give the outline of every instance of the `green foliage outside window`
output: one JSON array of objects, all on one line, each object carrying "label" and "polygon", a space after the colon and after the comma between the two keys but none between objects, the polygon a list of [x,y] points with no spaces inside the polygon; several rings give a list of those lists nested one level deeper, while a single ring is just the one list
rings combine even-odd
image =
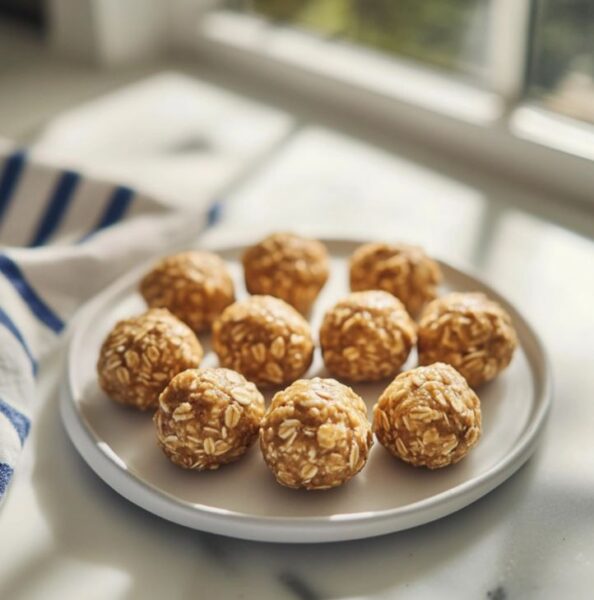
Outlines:
[{"label": "green foliage outside window", "polygon": [[311,30],[323,35],[345,39],[388,53],[419,60],[439,68],[477,77],[484,61],[484,45],[479,32],[484,26],[485,2],[477,0],[236,0],[230,3],[232,7],[254,12],[269,19]]}]

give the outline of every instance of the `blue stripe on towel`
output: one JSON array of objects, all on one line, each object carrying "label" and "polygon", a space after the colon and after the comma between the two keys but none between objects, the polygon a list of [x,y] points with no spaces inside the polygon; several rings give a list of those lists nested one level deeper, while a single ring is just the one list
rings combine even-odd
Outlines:
[{"label": "blue stripe on towel", "polygon": [[37,363],[27,343],[19,330],[7,314],[0,307],[0,324],[4,325],[13,335],[21,345],[31,363],[33,374],[36,375],[37,371]]},{"label": "blue stripe on towel", "polygon": [[30,246],[39,246],[45,244],[59,226],[62,221],[73,198],[76,187],[80,179],[80,175],[72,171],[65,171],[59,178],[56,186],[47,206],[47,208],[40,221],[37,229],[30,243]]},{"label": "blue stripe on towel", "polygon": [[30,428],[30,419],[0,398],[0,411],[11,423],[15,429],[20,439],[22,445],[28,435]]},{"label": "blue stripe on towel", "polygon": [[5,161],[3,170],[0,176],[0,223],[13,196],[13,194],[23,169],[25,161],[25,152],[19,151],[9,156]]},{"label": "blue stripe on towel", "polygon": [[114,224],[123,218],[131,203],[134,193],[132,189],[124,186],[119,186],[114,191],[110,199],[104,212],[94,230],[95,231],[105,228]]},{"label": "blue stripe on towel", "polygon": [[129,207],[134,197],[134,191],[126,186],[119,186],[114,190],[100,219],[90,232],[83,236],[77,243],[84,243],[97,232],[116,223],[123,218]]},{"label": "blue stripe on towel", "polygon": [[13,468],[7,464],[3,463],[0,463],[0,497],[3,495],[13,474]]},{"label": "blue stripe on towel", "polygon": [[61,332],[64,327],[64,323],[48,305],[40,298],[36,292],[28,282],[17,264],[4,254],[0,254],[0,272],[9,280],[28,306],[32,313],[44,324],[49,328],[56,333]]}]

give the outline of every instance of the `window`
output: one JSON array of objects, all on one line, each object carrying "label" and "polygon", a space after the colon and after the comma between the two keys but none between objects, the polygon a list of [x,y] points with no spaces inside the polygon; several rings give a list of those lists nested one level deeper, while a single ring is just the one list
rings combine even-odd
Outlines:
[{"label": "window", "polygon": [[532,57],[528,72],[528,95],[550,110],[594,124],[594,0],[536,0],[534,7],[533,35],[531,51]]},{"label": "window", "polygon": [[[477,86],[500,92],[496,70],[501,69],[501,62],[515,61],[519,67],[511,95],[521,94],[548,110],[594,124],[594,0],[517,0],[516,4],[507,0],[228,0],[222,4],[235,12],[264,18],[270,22],[305,30],[327,39],[339,39],[391,56],[412,60],[466,80]],[[523,5],[531,15],[531,23],[517,24]],[[518,39],[506,38],[515,25]],[[518,46],[510,55],[508,46]],[[503,64],[504,77],[509,69]]]},{"label": "window", "polygon": [[[314,105],[340,109],[354,119],[370,120],[399,136],[402,132],[448,154],[454,150],[457,156],[543,188],[560,191],[593,203],[594,168],[594,0],[173,0],[143,3],[88,1],[103,17],[95,20],[93,10],[78,11],[80,0],[62,0],[50,3],[52,32],[56,47],[92,57],[106,64],[117,64],[161,53],[168,48],[196,51],[202,61],[249,84],[258,80],[266,91],[295,90]],[[94,35],[79,35],[87,30]]]},{"label": "window", "polygon": [[209,0],[212,11],[204,13],[198,26],[198,50],[218,65],[224,61],[243,76],[250,71],[281,88],[286,86],[309,95],[313,100],[340,104],[355,117],[373,115],[373,120],[393,129],[396,134],[405,131],[447,154],[454,150],[461,157],[546,189],[560,191],[592,203],[594,144],[593,48],[594,40],[594,0]]}]

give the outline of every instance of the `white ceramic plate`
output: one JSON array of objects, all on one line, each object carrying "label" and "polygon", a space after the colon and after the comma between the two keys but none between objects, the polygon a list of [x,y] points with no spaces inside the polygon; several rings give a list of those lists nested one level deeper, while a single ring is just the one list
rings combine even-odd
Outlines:
[{"label": "white ceramic plate", "polygon": [[[277,484],[261,458],[256,444],[242,460],[211,473],[187,472],[170,464],[156,445],[151,414],[141,414],[111,402],[98,387],[95,366],[101,342],[116,320],[143,311],[145,306],[135,287],[147,264],[121,278],[92,301],[77,318],[72,335],[61,407],[65,427],[80,454],[103,480],[130,501],[162,517],[192,528],[235,537],[274,542],[325,542],[375,536],[416,526],[449,514],[473,502],[506,480],[529,458],[545,420],[550,402],[549,372],[544,352],[534,332],[512,305],[474,277],[441,262],[445,278],[443,290],[484,291],[499,301],[511,314],[521,343],[510,366],[499,378],[479,389],[483,413],[483,435],[477,447],[459,464],[437,471],[416,469],[394,459],[376,442],[365,469],[347,485],[330,491],[310,492],[289,490]],[[359,242],[327,240],[332,259],[331,278],[317,301],[312,317],[313,331],[317,331],[324,311],[348,291],[346,260]],[[245,295],[239,258],[243,248],[215,248],[228,263],[237,284],[238,298]],[[387,382],[353,386],[371,407]],[[308,376],[326,375],[318,349]],[[208,336],[201,336],[206,351],[205,366],[216,366],[216,358],[210,349]],[[415,366],[416,357],[413,353],[406,366]]]}]

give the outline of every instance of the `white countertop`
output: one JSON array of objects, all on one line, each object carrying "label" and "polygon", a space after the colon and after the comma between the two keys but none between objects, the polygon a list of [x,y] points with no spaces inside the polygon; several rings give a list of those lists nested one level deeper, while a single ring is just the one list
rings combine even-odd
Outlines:
[{"label": "white countertop", "polygon": [[[591,598],[594,577],[594,379],[591,372],[594,350],[594,254],[592,213],[564,206],[563,199],[550,198],[437,160],[431,161],[395,144],[388,153],[332,131],[306,123],[289,127],[277,141],[276,153],[228,186],[222,223],[205,235],[216,236],[218,231],[289,228],[344,236],[412,240],[424,245],[432,254],[471,266],[524,312],[544,339],[552,364],[556,392],[549,423],[536,454],[515,476],[480,501],[445,519],[408,531],[364,541],[314,546],[271,545],[230,539],[188,530],[164,521],[128,503],[99,480],[74,451],[61,424],[57,408],[62,356],[57,354],[42,365],[38,403],[33,428],[9,494],[0,511],[0,598],[152,598],[167,597],[268,599],[369,598]],[[6,118],[6,100],[1,104],[0,127]]]}]

